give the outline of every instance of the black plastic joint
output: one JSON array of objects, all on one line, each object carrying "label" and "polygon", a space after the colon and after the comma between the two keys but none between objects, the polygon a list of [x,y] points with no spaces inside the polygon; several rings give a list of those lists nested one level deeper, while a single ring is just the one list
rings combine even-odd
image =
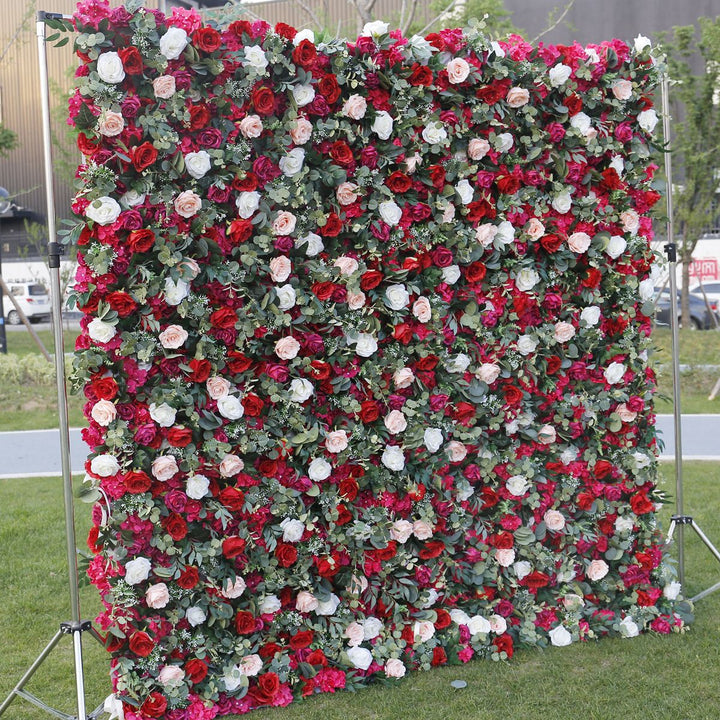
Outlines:
[{"label": "black plastic joint", "polygon": [[671,515],[671,521],[677,524],[688,525],[693,523],[693,517],[688,515]]},{"label": "black plastic joint", "polygon": [[58,13],[42,11],[37,11],[37,22],[45,22],[46,20],[50,20],[63,19],[63,13]]},{"label": "black plastic joint", "polygon": [[71,621],[60,623],[60,629],[63,634],[72,635],[70,634],[80,633],[88,631],[92,628],[92,622],[88,620],[82,621],[77,622]]},{"label": "black plastic joint", "polygon": [[669,242],[664,245],[664,249],[666,253],[669,262],[677,262],[677,244],[673,242]]},{"label": "black plastic joint", "polygon": [[60,258],[64,253],[65,249],[63,245],[57,242],[50,242],[48,245],[48,262],[50,268],[60,268]]}]

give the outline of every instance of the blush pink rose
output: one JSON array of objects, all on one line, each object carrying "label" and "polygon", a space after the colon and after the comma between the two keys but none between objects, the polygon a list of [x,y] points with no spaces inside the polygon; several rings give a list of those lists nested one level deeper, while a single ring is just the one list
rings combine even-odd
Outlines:
[{"label": "blush pink rose", "polygon": [[392,539],[401,544],[404,544],[409,539],[413,532],[413,524],[406,520],[401,519],[394,522],[390,530],[390,535]]},{"label": "blush pink rose", "polygon": [[475,235],[477,242],[487,248],[493,241],[498,231],[498,227],[492,224],[486,223],[478,225]]},{"label": "blush pink rose", "polygon": [[580,253],[586,252],[591,243],[591,238],[586,232],[577,232],[572,234],[568,238],[568,246],[573,252]]},{"label": "blush pink rose", "polygon": [[168,603],[170,599],[168,588],[165,583],[158,583],[149,587],[146,592],[145,597],[147,605],[152,608],[157,609],[165,607]]},{"label": "blush pink rose", "polygon": [[253,114],[247,116],[240,121],[239,126],[240,133],[246,138],[250,139],[260,137],[263,131],[263,126],[261,118],[257,115]]},{"label": "blush pink rose", "polygon": [[180,683],[185,676],[184,670],[176,665],[165,665],[160,671],[157,678],[162,685],[168,685]]},{"label": "blush pink rose", "polygon": [[500,367],[494,363],[483,363],[478,370],[476,374],[479,379],[489,385],[493,383],[498,377],[500,373]]},{"label": "blush pink rose", "polygon": [[366,300],[366,295],[361,291],[355,292],[357,293],[348,292],[347,297],[347,301],[349,309],[354,310],[359,309],[365,306]]},{"label": "blush pink rose", "polygon": [[176,91],[176,82],[174,77],[169,75],[162,75],[153,80],[153,90],[156,97],[162,99],[168,99],[174,95]]},{"label": "blush pink rose", "polygon": [[556,441],[557,437],[555,428],[551,425],[545,423],[538,431],[538,442],[542,444],[549,445]]},{"label": "blush pink rose", "polygon": [[562,343],[567,342],[575,336],[576,330],[572,324],[561,320],[560,322],[556,323],[554,331],[554,338],[557,342]]},{"label": "blush pink rose", "polygon": [[290,360],[296,357],[300,349],[300,344],[295,338],[288,336],[278,340],[275,345],[275,354],[281,359],[286,360]]},{"label": "blush pink rose", "polygon": [[159,338],[162,347],[166,349],[176,349],[182,346],[188,338],[188,334],[186,330],[178,325],[174,324],[168,326],[165,330],[160,333]]},{"label": "blush pink rose", "polygon": [[353,203],[357,200],[359,196],[357,192],[358,188],[357,184],[349,182],[343,182],[336,188],[336,196],[340,204],[345,206]]},{"label": "blush pink rose", "polygon": [[107,427],[117,416],[117,410],[115,404],[107,400],[100,400],[92,407],[91,416],[95,422],[104,427]]},{"label": "blush pink rose", "polygon": [[311,612],[319,607],[319,603],[313,594],[307,591],[300,591],[297,596],[295,606],[297,611],[303,613]]},{"label": "blush pink rose", "polygon": [[333,265],[340,270],[340,275],[350,275],[357,271],[359,266],[358,261],[348,256],[342,256],[337,258]]},{"label": "blush pink rose", "polygon": [[396,658],[392,658],[387,660],[384,666],[385,676],[391,678],[401,678],[405,676],[406,672],[406,668],[402,661]]},{"label": "blush pink rose", "polygon": [[432,313],[431,306],[428,298],[421,296],[413,303],[412,310],[413,314],[418,321],[422,323],[427,323],[431,319]]},{"label": "blush pink rose", "polygon": [[201,208],[202,204],[202,200],[194,191],[187,190],[180,193],[174,202],[175,211],[182,217],[187,218],[193,217]]},{"label": "blush pink rose", "polygon": [[393,376],[393,381],[397,389],[402,389],[410,386],[415,378],[413,371],[407,366],[396,371]]},{"label": "blush pink rose", "polygon": [[473,138],[469,141],[468,148],[468,156],[473,160],[481,160],[490,150],[490,144],[485,138]]},{"label": "blush pink rose", "polygon": [[107,137],[113,137],[119,135],[124,129],[125,125],[123,116],[119,113],[112,111],[106,111],[101,117],[100,122],[98,127],[99,133]]},{"label": "blush pink rose", "polygon": [[367,108],[367,102],[365,98],[357,94],[352,94],[345,102],[342,110],[343,114],[353,119],[358,120],[365,116]]},{"label": "blush pink rose", "polygon": [[413,523],[413,533],[418,540],[426,540],[432,537],[433,533],[433,526],[429,522],[422,520],[418,520]]},{"label": "blush pink rose", "polygon": [[586,572],[588,578],[593,581],[598,581],[605,577],[609,571],[609,567],[605,561],[600,559],[596,559],[591,562]]},{"label": "blush pink rose", "polygon": [[152,464],[152,475],[159,481],[163,482],[172,478],[179,470],[175,457],[171,455],[161,456],[155,458]]},{"label": "blush pink rose", "polygon": [[244,469],[244,463],[241,458],[234,454],[226,454],[220,464],[219,469],[221,475],[227,478],[236,475]]},{"label": "blush pink rose", "polygon": [[407,427],[407,422],[403,413],[398,410],[391,410],[384,419],[384,423],[389,433],[394,435],[404,431]]},{"label": "blush pink rose", "polygon": [[232,387],[229,381],[219,376],[212,376],[206,382],[206,387],[209,395],[212,399],[217,400],[228,395]]},{"label": "blush pink rose", "polygon": [[615,411],[623,422],[627,423],[632,422],[636,419],[637,413],[629,409],[625,403],[621,403],[623,404],[618,405]]},{"label": "blush pink rose", "polygon": [[464,443],[457,441],[450,441],[446,447],[446,452],[451,462],[461,462],[467,455],[467,449]]},{"label": "blush pink rose", "polygon": [[271,277],[274,282],[283,282],[288,279],[292,269],[292,264],[289,258],[285,256],[279,256],[272,259],[269,264],[271,273]]},{"label": "blush pink rose", "polygon": [[294,231],[296,224],[296,217],[290,211],[281,211],[272,223],[273,232],[277,235],[284,236],[289,235]]},{"label": "blush pink rose", "polygon": [[290,135],[293,142],[297,145],[305,144],[310,138],[312,133],[312,123],[305,118],[301,117],[296,120],[293,126],[290,130]]},{"label": "blush pink rose", "polygon": [[616,99],[624,101],[630,98],[632,94],[632,83],[625,79],[618,79],[613,84],[611,90]]},{"label": "blush pink rose", "polygon": [[526,234],[530,237],[531,240],[539,240],[545,233],[545,227],[541,221],[536,218],[531,218],[527,223],[524,229]]},{"label": "blush pink rose", "polygon": [[464,82],[468,77],[470,73],[470,67],[467,61],[461,58],[455,58],[450,61],[446,67],[448,75],[448,79],[451,84],[458,84]]},{"label": "blush pink rose", "polygon": [[558,510],[550,509],[544,513],[543,519],[547,528],[553,532],[557,532],[563,529],[566,523],[564,516]]},{"label": "blush pink rose", "polygon": [[348,438],[346,430],[336,430],[338,431],[333,431],[327,434],[325,441],[325,446],[329,453],[339,453],[345,450],[348,446]]},{"label": "blush pink rose", "polygon": [[513,108],[518,108],[528,103],[529,99],[529,92],[527,89],[518,87],[511,87],[506,96],[506,103]]}]

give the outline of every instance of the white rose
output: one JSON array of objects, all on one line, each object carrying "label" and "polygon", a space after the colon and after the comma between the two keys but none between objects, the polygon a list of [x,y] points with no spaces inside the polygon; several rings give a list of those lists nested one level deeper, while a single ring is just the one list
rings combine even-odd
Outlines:
[{"label": "white rose", "polygon": [[263,598],[259,605],[260,614],[273,614],[281,609],[282,604],[278,596],[271,594]]},{"label": "white rose", "polygon": [[290,309],[296,305],[296,292],[292,285],[286,284],[275,289],[278,301],[278,305],[279,309],[284,310]]},{"label": "white rose", "polygon": [[452,84],[458,84],[464,82],[470,74],[470,67],[467,61],[462,58],[454,58],[447,64],[446,68],[449,82]]},{"label": "white rose", "polygon": [[526,356],[532,353],[537,349],[538,341],[530,335],[524,334],[519,337],[516,344],[517,350],[520,354]]},{"label": "white rose", "polygon": [[401,519],[394,522],[390,530],[390,535],[392,539],[401,544],[404,544],[411,536],[413,532],[413,525],[408,520]]},{"label": "white rose", "polygon": [[209,154],[204,149],[197,152],[190,152],[184,156],[186,169],[191,176],[196,179],[202,178],[211,168],[211,159]]},{"label": "white rose", "polygon": [[570,125],[579,131],[582,136],[587,136],[591,129],[591,120],[589,116],[583,112],[579,112],[570,119]]},{"label": "white rose", "polygon": [[565,528],[566,523],[564,516],[558,510],[550,509],[544,513],[543,519],[547,528],[555,533]]},{"label": "white rose", "polygon": [[559,647],[569,646],[572,642],[572,635],[564,626],[560,625],[548,632],[552,645]]},{"label": "white rose", "polygon": [[298,248],[306,244],[305,252],[308,257],[314,257],[324,250],[324,245],[321,237],[315,233],[311,232],[309,234],[303,237],[295,239],[295,247]]},{"label": "white rose", "polygon": [[620,632],[623,637],[630,638],[637,637],[639,634],[639,627],[635,622],[630,616],[626,616],[620,623],[619,626]]},{"label": "white rose", "polygon": [[527,477],[520,475],[513,475],[505,481],[506,488],[511,495],[519,497],[525,494],[530,489],[530,484]]},{"label": "white rose", "polygon": [[605,249],[606,254],[615,259],[619,257],[627,248],[627,242],[622,236],[616,235],[610,236],[610,238]]},{"label": "white rose", "polygon": [[596,49],[592,48],[586,48],[585,54],[589,61],[596,64],[599,63],[600,59],[599,55]]},{"label": "white rose", "polygon": [[229,599],[235,599],[239,597],[243,594],[247,587],[245,580],[241,577],[236,577],[234,581],[229,578],[224,582],[220,595]]},{"label": "white rose", "polygon": [[467,179],[462,179],[455,187],[456,191],[460,197],[462,203],[465,205],[469,204],[472,200],[474,195],[474,188],[472,187]]},{"label": "white rose", "polygon": [[489,633],[491,630],[491,625],[487,618],[480,615],[472,616],[467,626],[471,634],[474,635],[481,633]]},{"label": "white rose", "polygon": [[476,376],[482,381],[489,385],[493,383],[499,377],[501,369],[496,363],[483,363],[476,372]]},{"label": "white rose", "polygon": [[626,370],[626,368],[624,364],[616,362],[612,362],[604,371],[604,376],[607,382],[612,385],[617,384],[621,382]]},{"label": "white rose", "polygon": [[513,564],[516,556],[515,550],[511,548],[506,549],[502,548],[495,550],[494,556],[497,563],[502,567],[508,567]]},{"label": "white rose", "polygon": [[368,649],[357,646],[348,648],[347,653],[348,657],[353,665],[357,668],[363,670],[367,670],[372,663],[373,659],[371,652]]},{"label": "white rose", "polygon": [[594,559],[589,565],[586,572],[587,577],[592,581],[599,581],[607,575],[609,571],[609,566],[603,559]]},{"label": "white rose", "polygon": [[385,292],[385,304],[391,309],[396,311],[406,308],[410,301],[410,296],[404,284],[393,285],[388,286]]},{"label": "white rose", "polygon": [[521,268],[516,277],[515,282],[517,289],[523,292],[530,292],[540,280],[540,276],[538,272],[531,268]]},{"label": "white rose", "polygon": [[429,621],[416,621],[413,626],[414,638],[414,642],[426,642],[434,636],[435,632],[435,628],[433,623]]},{"label": "white rose", "polygon": [[206,496],[209,490],[210,480],[205,476],[201,474],[196,474],[189,477],[186,482],[186,493],[188,497],[198,500]]},{"label": "white rose", "polygon": [[404,431],[407,427],[407,421],[403,413],[399,410],[391,410],[384,419],[384,423],[389,433],[395,435]]},{"label": "white rose", "polygon": [[308,467],[308,477],[315,482],[320,482],[325,480],[330,477],[332,470],[332,466],[324,458],[315,458],[310,463]]},{"label": "white rose", "polygon": [[599,321],[601,312],[599,306],[589,306],[582,309],[580,316],[580,320],[586,324],[586,326],[591,327],[595,326]]},{"label": "white rose", "polygon": [[492,41],[490,44],[492,51],[497,58],[504,58],[506,55],[505,51],[500,44],[496,41]]},{"label": "white rose", "polygon": [[461,276],[461,270],[457,264],[453,264],[442,268],[441,272],[443,281],[449,285],[454,285],[458,281]]},{"label": "white rose", "polygon": [[671,600],[676,600],[680,594],[682,587],[681,583],[676,581],[672,581],[666,585],[663,590],[663,595],[666,599]]},{"label": "white rose", "polygon": [[627,532],[631,532],[634,527],[634,521],[632,517],[622,516],[617,516],[614,523],[614,529],[617,534],[621,534]]},{"label": "white rose", "polygon": [[244,675],[239,665],[235,665],[226,670],[226,671],[222,677],[222,681],[225,687],[226,691],[231,693],[238,689],[242,685],[247,681],[244,679]]},{"label": "white rose", "polygon": [[292,380],[290,387],[290,400],[294,402],[302,403],[309,399],[314,394],[314,387],[309,380],[302,378],[297,378]]},{"label": "white rose", "polygon": [[431,123],[424,128],[422,132],[422,136],[424,141],[431,145],[443,144],[448,139],[447,131],[440,121]]},{"label": "white rose", "polygon": [[532,572],[532,565],[528,561],[522,560],[513,563],[513,570],[518,579],[521,580]]},{"label": "white rose", "polygon": [[303,148],[294,148],[279,160],[279,166],[284,175],[288,177],[292,177],[300,173],[304,165],[305,151]]},{"label": "white rose", "polygon": [[371,335],[367,333],[359,333],[356,342],[355,352],[360,356],[367,358],[372,356],[378,350],[378,344],[376,339]]},{"label": "white rose", "polygon": [[141,193],[134,189],[130,189],[123,194],[120,199],[120,203],[130,208],[135,207],[144,203],[147,194]]},{"label": "white rose", "polygon": [[315,89],[310,85],[292,85],[292,95],[298,107],[303,107],[311,103],[315,97]]},{"label": "white rose", "polygon": [[229,420],[236,420],[242,418],[244,414],[244,407],[237,396],[229,394],[218,399],[217,404],[218,411],[221,416]]},{"label": "white rose", "polygon": [[463,353],[458,353],[458,354],[449,358],[445,365],[448,372],[457,373],[464,373],[471,361],[470,357]]},{"label": "white rose", "polygon": [[450,611],[450,616],[453,622],[454,622],[458,625],[463,625],[467,626],[470,620],[470,616],[462,610],[455,608]]},{"label": "white rose", "polygon": [[377,38],[388,33],[389,26],[387,22],[379,21],[366,22],[359,36]]},{"label": "white rose", "polygon": [[553,198],[551,205],[558,213],[563,214],[567,213],[570,209],[572,205],[572,200],[570,192],[567,190],[560,193]]},{"label": "white rose", "polygon": [[117,52],[112,51],[103,53],[98,57],[96,67],[98,75],[104,82],[111,84],[117,84],[123,81],[125,77],[125,73],[122,61]]},{"label": "white rose", "polygon": [[170,27],[166,33],[160,39],[160,52],[169,60],[177,59],[184,50],[188,43],[188,36],[184,29],[177,27]]},{"label": "white rose", "polygon": [[513,147],[514,143],[514,136],[510,133],[501,133],[496,136],[495,145],[496,149],[500,152],[507,152]]},{"label": "white rose", "polygon": [[494,240],[503,244],[503,245],[507,245],[513,242],[515,238],[515,227],[508,221],[501,221],[496,229]]},{"label": "white rose", "polygon": [[245,56],[241,63],[245,67],[253,67],[260,75],[265,74],[265,71],[268,65],[268,60],[262,48],[258,45],[253,45],[244,47],[244,54]]},{"label": "white rose", "polygon": [[507,623],[506,619],[502,616],[497,614],[493,614],[488,619],[490,626],[490,630],[495,634],[500,635],[506,632],[507,628]]},{"label": "white rose", "polygon": [[305,525],[300,520],[291,518],[285,518],[280,524],[280,526],[283,530],[283,541],[285,542],[294,543],[300,540],[305,530]]},{"label": "white rose", "polygon": [[376,113],[374,121],[371,127],[371,131],[378,135],[380,139],[385,140],[389,139],[393,130],[394,121],[391,115],[385,111],[380,111]]},{"label": "white rose", "polygon": [[427,449],[430,453],[434,453],[438,451],[442,445],[444,441],[442,430],[439,428],[426,428],[424,432],[423,440]]},{"label": "white rose", "polygon": [[364,627],[357,622],[351,622],[346,628],[343,634],[343,637],[348,638],[350,647],[355,647],[361,644],[364,639]]},{"label": "white rose", "polygon": [[332,593],[330,597],[327,601],[319,601],[315,613],[321,616],[330,616],[334,615],[340,603],[338,596]]},{"label": "white rose", "polygon": [[245,191],[240,193],[236,200],[236,205],[239,217],[246,219],[250,218],[258,209],[261,197],[260,193],[256,191]]},{"label": "white rose", "polygon": [[125,582],[130,585],[136,585],[146,580],[149,576],[151,568],[151,563],[149,559],[141,556],[139,556],[126,563],[125,568]]},{"label": "white rose", "polygon": [[548,74],[549,76],[551,87],[558,87],[564,84],[569,79],[572,72],[572,68],[564,64],[560,63],[550,69]]},{"label": "white rose", "polygon": [[400,221],[402,217],[402,210],[395,201],[391,200],[379,203],[378,210],[383,221],[391,227],[397,225]]},{"label": "white rose", "polygon": [[170,427],[175,423],[176,415],[176,409],[165,403],[158,405],[152,402],[149,406],[149,413],[151,418],[161,427]]},{"label": "white rose", "polygon": [[293,44],[296,46],[300,44],[304,40],[308,40],[313,43],[315,42],[315,37],[313,29],[305,29],[297,32],[293,39]]},{"label": "white rose", "polygon": [[618,176],[622,177],[624,170],[624,160],[621,156],[617,155],[613,155],[609,166],[616,170]]},{"label": "white rose", "polygon": [[658,121],[658,118],[656,112],[652,107],[639,113],[637,117],[638,123],[642,129],[648,133],[652,133]]},{"label": "white rose", "polygon": [[637,54],[641,54],[646,48],[652,48],[652,43],[649,38],[642,35],[638,35],[634,40],[634,49]]},{"label": "white rose", "polygon": [[117,201],[108,196],[103,196],[91,202],[86,209],[85,214],[87,218],[102,226],[108,225],[114,223],[120,215],[121,208]]},{"label": "white rose", "polygon": [[165,300],[169,305],[175,306],[180,304],[190,293],[190,284],[179,278],[176,282],[171,278],[166,278],[164,290]]},{"label": "white rose", "polygon": [[403,450],[399,446],[387,445],[382,455],[381,460],[384,466],[390,470],[397,472],[403,470],[405,466],[405,458]]},{"label": "white rose", "polygon": [[91,460],[90,468],[92,473],[101,477],[110,477],[117,474],[120,470],[120,466],[116,458],[110,454],[102,454],[95,457]]},{"label": "white rose", "polygon": [[115,326],[98,318],[94,318],[88,325],[87,329],[89,336],[93,341],[101,343],[108,343],[116,334],[116,330]]},{"label": "white rose", "polygon": [[103,705],[103,712],[108,714],[109,716],[108,720],[125,720],[124,708],[122,700],[118,696],[111,694],[105,698]]},{"label": "white rose", "polygon": [[325,439],[325,446],[328,452],[335,454],[342,452],[348,447],[348,436],[346,430],[337,430],[328,433]]}]

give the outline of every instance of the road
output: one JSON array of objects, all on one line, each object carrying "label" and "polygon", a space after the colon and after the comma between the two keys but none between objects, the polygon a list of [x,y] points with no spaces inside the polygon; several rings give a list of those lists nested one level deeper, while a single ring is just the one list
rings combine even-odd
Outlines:
[{"label": "road", "polygon": [[[61,474],[59,431],[55,430],[0,432],[0,479],[53,476]],[[682,435],[683,457],[688,460],[720,460],[720,414],[714,415],[684,415],[682,423]],[[81,438],[79,429],[70,429],[71,467],[74,474],[83,474],[87,448]],[[665,448],[661,456],[661,460],[674,460],[673,423],[672,415],[659,415],[657,425],[665,441]]]}]

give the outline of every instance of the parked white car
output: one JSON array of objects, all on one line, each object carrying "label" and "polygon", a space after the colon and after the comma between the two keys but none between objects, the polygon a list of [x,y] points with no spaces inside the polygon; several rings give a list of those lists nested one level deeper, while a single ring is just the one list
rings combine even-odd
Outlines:
[{"label": "parked white car", "polygon": [[[51,305],[47,289],[42,284],[26,282],[10,282],[8,286],[9,291],[29,320],[36,322],[49,320],[51,315]],[[10,298],[3,298],[3,305],[7,323],[11,325],[19,325],[22,321]]]},{"label": "parked white car", "polygon": [[[705,292],[705,296],[713,309],[716,313],[720,310],[720,281],[703,282],[703,288]],[[703,292],[699,284],[689,290],[690,293],[704,302]]]}]

